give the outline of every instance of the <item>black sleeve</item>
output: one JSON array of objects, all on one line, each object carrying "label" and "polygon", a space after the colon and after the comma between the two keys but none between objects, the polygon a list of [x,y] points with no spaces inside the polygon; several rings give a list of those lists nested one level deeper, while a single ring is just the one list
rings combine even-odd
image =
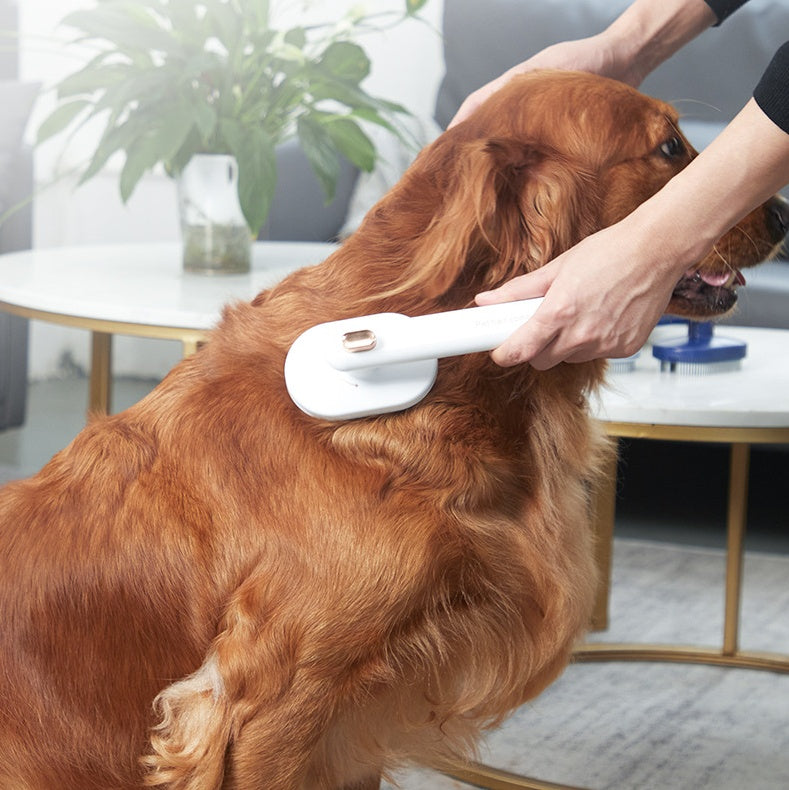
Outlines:
[{"label": "black sleeve", "polygon": [[717,25],[719,25],[729,16],[747,2],[747,0],[704,0],[715,14],[718,20]]},{"label": "black sleeve", "polygon": [[789,91],[787,87],[789,83],[789,41],[780,47],[771,61],[754,91],[754,98],[759,106],[772,121],[789,134]]}]

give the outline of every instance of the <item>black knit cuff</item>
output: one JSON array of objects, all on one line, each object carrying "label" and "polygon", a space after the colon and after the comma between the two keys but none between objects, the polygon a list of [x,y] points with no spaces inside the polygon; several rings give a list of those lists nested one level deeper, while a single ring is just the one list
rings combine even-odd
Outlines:
[{"label": "black knit cuff", "polygon": [[759,106],[772,121],[789,134],[789,92],[786,87],[789,83],[789,41],[780,47],[774,56],[756,87],[753,96]]},{"label": "black knit cuff", "polygon": [[704,0],[715,14],[718,20],[716,26],[720,25],[725,19],[747,2],[747,0]]}]

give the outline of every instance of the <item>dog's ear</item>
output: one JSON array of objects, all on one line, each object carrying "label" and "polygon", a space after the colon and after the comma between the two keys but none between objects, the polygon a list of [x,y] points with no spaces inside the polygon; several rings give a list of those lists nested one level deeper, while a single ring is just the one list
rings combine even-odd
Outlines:
[{"label": "dog's ear", "polygon": [[437,297],[447,292],[463,271],[469,284],[482,289],[495,286],[517,273],[539,267],[591,231],[582,207],[595,205],[592,197],[584,194],[584,182],[589,181],[558,153],[534,143],[505,138],[469,141],[457,147],[444,188],[443,205],[417,242],[410,285],[420,285],[423,295]]}]

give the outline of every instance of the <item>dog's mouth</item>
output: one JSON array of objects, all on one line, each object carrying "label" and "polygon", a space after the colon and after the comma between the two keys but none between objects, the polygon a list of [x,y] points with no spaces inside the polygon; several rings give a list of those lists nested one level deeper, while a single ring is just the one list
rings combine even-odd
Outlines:
[{"label": "dog's mouth", "polygon": [[693,270],[686,272],[674,289],[668,309],[670,313],[686,317],[706,317],[720,315],[732,309],[737,301],[736,288],[746,283],[745,278],[738,269],[732,269],[726,272],[720,273]]}]

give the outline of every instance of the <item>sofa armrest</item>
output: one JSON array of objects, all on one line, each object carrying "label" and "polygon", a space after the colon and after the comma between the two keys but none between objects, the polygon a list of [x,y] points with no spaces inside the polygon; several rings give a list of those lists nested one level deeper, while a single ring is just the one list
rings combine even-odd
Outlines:
[{"label": "sofa armrest", "polygon": [[[22,425],[25,417],[28,359],[28,320],[0,312],[0,429]],[[33,176],[32,151],[25,146],[11,162],[7,172],[3,176],[7,188],[3,191],[9,207],[20,206],[0,224],[0,254],[30,248],[32,243],[32,210]]]},{"label": "sofa armrest", "polygon": [[32,244],[33,170],[33,157],[31,147],[23,146],[11,161],[7,171],[1,175],[5,182],[0,217],[9,212],[0,225],[0,254],[30,248]]}]

